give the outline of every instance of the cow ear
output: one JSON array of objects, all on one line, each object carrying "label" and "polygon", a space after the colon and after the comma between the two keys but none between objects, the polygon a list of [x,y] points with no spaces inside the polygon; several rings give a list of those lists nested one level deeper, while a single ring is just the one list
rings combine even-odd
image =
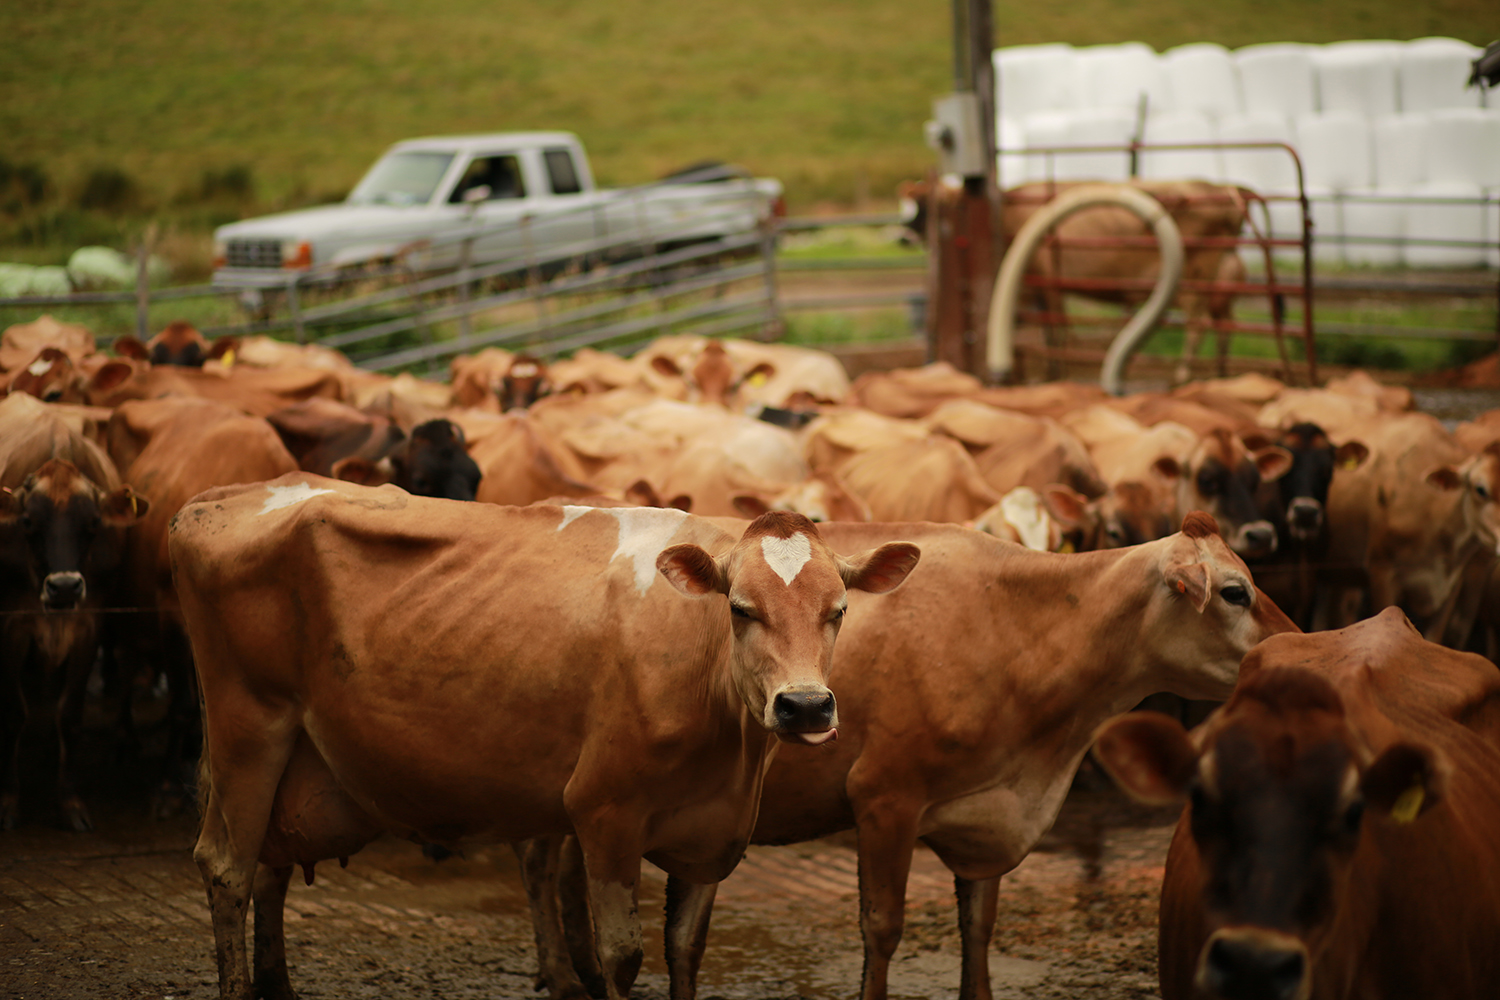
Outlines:
[{"label": "cow ear", "polygon": [[150,501],[133,491],[129,486],[123,486],[102,497],[99,503],[101,519],[106,526],[113,528],[125,528],[144,517],[150,508]]},{"label": "cow ear", "polygon": [[1443,465],[1430,470],[1424,478],[1428,486],[1443,492],[1455,490],[1461,487],[1463,482],[1462,476],[1458,469],[1450,465]]},{"label": "cow ear", "polygon": [[111,346],[114,354],[118,357],[128,358],[139,361],[149,362],[150,356],[146,347],[139,339],[131,335],[122,335],[114,340]]},{"label": "cow ear", "polygon": [[1262,482],[1270,482],[1278,479],[1291,469],[1293,461],[1292,456],[1286,449],[1273,445],[1254,452],[1253,459],[1259,471]]},{"label": "cow ear", "polygon": [[662,355],[657,355],[650,359],[650,367],[659,374],[669,377],[683,377],[683,371],[672,359]]},{"label": "cow ear", "polygon": [[744,374],[738,384],[747,384],[753,387],[758,387],[765,384],[768,380],[774,376],[777,370],[774,364],[766,360],[757,364]]},{"label": "cow ear", "polygon": [[1210,594],[1208,570],[1203,562],[1179,562],[1167,565],[1164,575],[1167,584],[1186,597],[1201,615],[1208,604]]},{"label": "cow ear", "polygon": [[1335,469],[1349,471],[1357,468],[1365,462],[1369,456],[1369,448],[1362,442],[1355,440],[1351,440],[1339,446],[1335,455]]},{"label": "cow ear", "polygon": [[750,494],[739,494],[734,497],[731,502],[736,511],[742,516],[752,520],[772,510],[763,498]]},{"label": "cow ear", "polygon": [[1268,447],[1274,446],[1275,442],[1268,432],[1259,430],[1240,435],[1242,442],[1249,451],[1256,452]]},{"label": "cow ear", "polygon": [[239,348],[239,338],[232,336],[222,336],[213,340],[207,355],[208,360],[220,360],[225,368],[231,367]]},{"label": "cow ear", "polygon": [[0,527],[12,525],[19,519],[21,512],[21,502],[15,491],[9,488],[0,488]]},{"label": "cow ear", "polygon": [[356,456],[339,460],[333,464],[330,471],[333,478],[373,487],[377,487],[391,482],[394,477],[394,469],[384,460],[378,463]]},{"label": "cow ear", "polygon": [[689,596],[701,596],[715,592],[727,595],[729,589],[728,580],[721,567],[703,548],[690,543],[682,543],[665,548],[656,559],[658,571],[679,591]]},{"label": "cow ear", "polygon": [[622,498],[628,503],[644,507],[659,507],[663,506],[658,494],[645,478],[637,480],[624,489]]},{"label": "cow ear", "polygon": [[899,586],[916,566],[920,557],[920,549],[914,544],[907,542],[889,542],[851,559],[839,558],[838,563],[841,575],[846,588],[877,594],[887,593]]},{"label": "cow ear", "polygon": [[1133,712],[1108,721],[1096,731],[1093,752],[1096,759],[1124,791],[1140,802],[1151,805],[1168,805],[1181,801],[1188,791],[1196,775],[1198,753],[1188,734],[1177,720],[1157,712]]},{"label": "cow ear", "polygon": [[1419,744],[1400,742],[1387,748],[1366,769],[1359,786],[1368,805],[1399,823],[1409,823],[1442,799],[1442,769],[1433,751]]},{"label": "cow ear", "polygon": [[96,395],[110,392],[129,380],[136,371],[128,362],[113,359],[100,367],[88,380],[85,386],[85,391],[92,403],[96,403]]},{"label": "cow ear", "polygon": [[1089,520],[1088,500],[1081,494],[1067,486],[1059,484],[1053,484],[1045,487],[1042,492],[1042,500],[1051,516],[1063,527],[1070,530],[1083,527]]}]

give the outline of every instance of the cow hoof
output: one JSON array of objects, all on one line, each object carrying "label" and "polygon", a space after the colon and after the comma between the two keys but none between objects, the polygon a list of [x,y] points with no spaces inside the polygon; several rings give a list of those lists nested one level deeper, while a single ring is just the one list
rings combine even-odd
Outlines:
[{"label": "cow hoof", "polygon": [[79,833],[90,832],[93,828],[86,807],[78,799],[71,799],[63,803],[62,808],[68,824],[73,831]]}]

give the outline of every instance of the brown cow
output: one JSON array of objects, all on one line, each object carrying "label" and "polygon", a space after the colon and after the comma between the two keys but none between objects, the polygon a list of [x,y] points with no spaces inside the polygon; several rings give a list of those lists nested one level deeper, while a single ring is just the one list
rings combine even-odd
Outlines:
[{"label": "brown cow", "polygon": [[1486,659],[1425,643],[1400,612],[1393,609],[1344,630],[1273,637],[1247,655],[1234,696],[1206,724],[1189,735],[1174,720],[1145,713],[1124,716],[1101,729],[1095,754],[1128,792],[1157,805],[1189,799],[1169,849],[1161,902],[1159,973],[1163,1000],[1344,1000],[1407,997],[1482,1000],[1500,993],[1500,852],[1494,836],[1500,810],[1500,675]]},{"label": "brown cow", "polygon": [[115,466],[102,449],[28,395],[13,395],[0,402],[0,828],[13,829],[19,818],[20,781],[18,757],[27,710],[26,693],[38,679],[55,706],[59,759],[56,792],[67,822],[77,831],[90,828],[88,809],[73,788],[70,747],[81,721],[85,688],[98,646],[98,610],[111,594],[120,563],[123,531],[151,508],[148,502],[120,482]]},{"label": "brown cow", "polygon": [[[836,550],[857,551],[891,537],[914,538],[924,559],[903,588],[879,603],[854,596],[829,680],[841,703],[840,740],[812,754],[792,745],[780,748],[768,775],[753,842],[784,845],[854,828],[858,831],[865,1000],[886,997],[888,966],[902,934],[905,890],[914,844],[920,838],[956,873],[964,954],[960,997],[989,998],[988,953],[1000,877],[1021,862],[1056,817],[1096,725],[1156,691],[1222,699],[1232,689],[1242,656],[1266,636],[1295,627],[1257,592],[1243,563],[1215,532],[1210,518],[1196,513],[1170,538],[1122,550],[1066,555],[1039,553],[952,525],[830,524],[820,529]],[[703,946],[713,886],[692,887],[669,881],[669,961],[673,997],[691,997],[693,971]]]},{"label": "brown cow", "polygon": [[230,357],[239,345],[236,337],[219,337],[211,342],[188,321],[178,320],[170,323],[162,330],[143,344],[135,336],[125,335],[117,338],[111,347],[116,355],[155,365],[202,368],[206,361]]},{"label": "brown cow", "polygon": [[[205,704],[205,810],[195,854],[210,898],[223,997],[290,997],[281,914],[292,868],[354,853],[383,829],[441,845],[576,833],[586,862],[600,958],[611,999],[626,995],[642,960],[634,897],[642,856],[689,882],[718,881],[736,867],[754,823],[766,758],[775,743],[820,744],[832,739],[838,716],[825,682],[849,589],[884,592],[898,586],[918,560],[914,544],[888,543],[850,559],[836,557],[801,516],[773,512],[754,521],[738,542],[708,522],[671,509],[460,505],[297,474],[274,482],[209,491],[174,521],[171,549]],[[253,892],[256,909],[254,983],[245,946],[244,919]]]}]

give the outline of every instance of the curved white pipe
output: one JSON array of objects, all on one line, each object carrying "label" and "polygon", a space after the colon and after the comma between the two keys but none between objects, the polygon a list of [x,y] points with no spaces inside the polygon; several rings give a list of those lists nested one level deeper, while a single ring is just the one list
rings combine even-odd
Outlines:
[{"label": "curved white pipe", "polygon": [[1159,202],[1141,190],[1124,184],[1087,184],[1069,190],[1033,214],[1021,228],[1002,263],[994,289],[989,316],[986,360],[992,379],[997,382],[1008,376],[1014,365],[1014,315],[1026,266],[1045,234],[1072,213],[1098,205],[1112,205],[1125,208],[1150,225],[1157,236],[1162,262],[1157,284],[1144,304],[1112,341],[1101,369],[1100,383],[1108,392],[1118,395],[1122,390],[1122,371],[1127,358],[1154,327],[1174,295],[1185,262],[1182,239],[1175,222]]}]

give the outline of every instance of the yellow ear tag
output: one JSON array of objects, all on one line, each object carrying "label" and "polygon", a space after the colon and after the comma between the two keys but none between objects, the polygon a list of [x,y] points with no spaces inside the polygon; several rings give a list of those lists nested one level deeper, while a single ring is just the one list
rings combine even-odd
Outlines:
[{"label": "yellow ear tag", "polygon": [[1057,551],[1062,554],[1070,554],[1075,552],[1075,546],[1071,540],[1065,540]]},{"label": "yellow ear tag", "polygon": [[1360,463],[1358,459],[1351,457],[1341,462],[1339,468],[1346,471],[1356,469]]},{"label": "yellow ear tag", "polygon": [[1405,824],[1415,820],[1421,809],[1425,796],[1425,792],[1422,784],[1415,784],[1403,792],[1397,799],[1393,805],[1390,813],[1393,820],[1398,823]]},{"label": "yellow ear tag", "polygon": [[760,387],[765,385],[768,379],[765,373],[758,371],[751,375],[747,381],[752,387]]},{"label": "yellow ear tag", "polygon": [[220,363],[225,370],[231,369],[235,362],[235,350],[229,347],[220,358]]},{"label": "yellow ear tag", "polygon": [[130,497],[130,510],[132,516],[138,516],[138,501],[136,496],[133,493]]}]

